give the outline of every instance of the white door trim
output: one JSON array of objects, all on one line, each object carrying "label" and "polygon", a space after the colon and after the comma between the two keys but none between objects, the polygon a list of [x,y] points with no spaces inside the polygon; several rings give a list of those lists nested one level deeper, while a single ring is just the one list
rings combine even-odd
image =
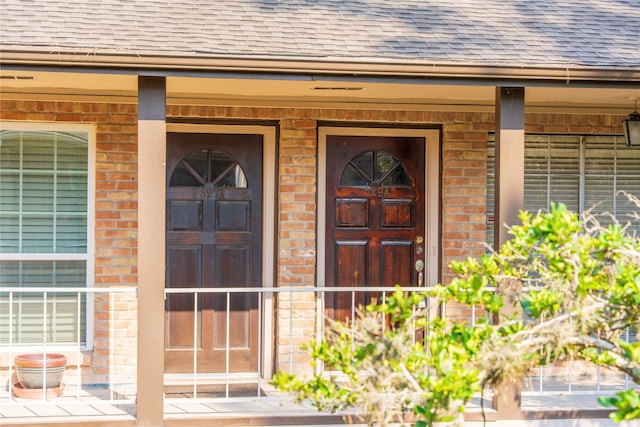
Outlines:
[{"label": "white door trim", "polygon": [[326,236],[326,173],[327,169],[326,158],[326,150],[327,136],[331,135],[348,136],[370,136],[421,137],[425,138],[425,181],[426,197],[425,228],[426,232],[425,241],[425,262],[426,266],[425,285],[430,286],[437,284],[439,276],[440,237],[439,222],[440,205],[439,186],[440,130],[436,129],[377,128],[347,127],[319,127],[318,132],[318,230],[317,249],[318,254],[317,265],[317,285],[323,287],[326,282],[325,271],[326,253],[325,240],[322,236]]},{"label": "white door trim", "polygon": [[[178,133],[198,133],[255,134],[263,135],[263,209],[262,216],[263,224],[262,247],[262,283],[264,288],[274,288],[274,281],[275,250],[274,250],[276,202],[275,195],[275,183],[277,159],[276,154],[276,128],[272,126],[248,125],[212,125],[167,123],[167,132]],[[262,330],[258,345],[263,348],[259,359],[262,378],[270,379],[273,374],[273,368],[272,364],[274,348],[274,324],[273,293],[265,293],[262,307],[261,328]]]}]

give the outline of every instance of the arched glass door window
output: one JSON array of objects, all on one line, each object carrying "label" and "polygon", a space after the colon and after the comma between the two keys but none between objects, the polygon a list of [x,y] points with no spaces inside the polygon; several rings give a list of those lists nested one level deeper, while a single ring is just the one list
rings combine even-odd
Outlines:
[{"label": "arched glass door window", "polygon": [[340,187],[411,187],[411,181],[408,173],[400,161],[392,155],[383,151],[367,151],[358,155],[351,159],[343,171],[340,182]]},{"label": "arched glass door window", "polygon": [[176,167],[171,177],[170,183],[170,187],[198,187],[221,188],[247,188],[247,177],[236,159],[223,152],[210,149],[204,149],[190,154],[180,161]]}]

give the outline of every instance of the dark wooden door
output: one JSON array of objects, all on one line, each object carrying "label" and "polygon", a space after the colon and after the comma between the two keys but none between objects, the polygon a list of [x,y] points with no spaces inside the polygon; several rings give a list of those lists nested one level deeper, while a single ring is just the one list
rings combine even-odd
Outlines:
[{"label": "dark wooden door", "polygon": [[[167,148],[166,288],[236,288],[261,286],[262,186],[262,137],[254,135],[168,133]],[[230,294],[229,298],[224,294],[202,294],[195,298],[193,294],[168,294],[166,301],[165,372],[193,372],[194,342],[197,355],[197,372],[225,372],[228,366],[230,372],[257,372],[258,353],[258,295],[247,293]]]},{"label": "dark wooden door", "polygon": [[[425,138],[410,137],[327,136],[327,187],[326,286],[352,287],[407,286],[418,286],[419,274],[415,266],[418,260],[424,262],[425,198]],[[329,315],[343,321],[351,317],[352,293],[338,293],[327,297]],[[377,294],[362,292],[356,292],[355,303],[364,305],[370,303]]]}]

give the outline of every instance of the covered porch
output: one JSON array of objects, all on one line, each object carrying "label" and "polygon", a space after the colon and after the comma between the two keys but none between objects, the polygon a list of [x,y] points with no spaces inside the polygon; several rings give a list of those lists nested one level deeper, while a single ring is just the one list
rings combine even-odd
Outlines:
[{"label": "covered porch", "polygon": [[[494,75],[495,81],[476,82],[439,75],[440,82],[426,84],[410,75],[335,79],[327,74],[308,78],[287,74],[252,80],[240,75],[222,78],[210,71],[200,73],[169,71],[154,76],[114,73],[107,69],[77,72],[3,69],[3,75],[16,77],[3,86],[2,120],[17,122],[91,123],[96,127],[94,221],[96,270],[92,285],[79,292],[110,294],[116,299],[96,305],[94,354],[104,357],[100,364],[82,363],[79,379],[100,369],[110,378],[95,386],[71,376],[63,397],[44,402],[17,399],[9,391],[14,380],[7,378],[0,408],[7,424],[87,423],[98,425],[230,425],[226,423],[277,425],[287,422],[322,424],[343,422],[342,415],[317,415],[308,405],[294,406],[267,385],[276,370],[308,371],[308,359],[297,346],[321,335],[325,312],[323,296],[328,292],[357,292],[327,285],[325,228],[327,208],[323,199],[328,158],[320,149],[322,128],[379,128],[424,133],[426,141],[435,141],[436,149],[427,154],[424,179],[429,197],[425,217],[425,266],[423,286],[449,280],[449,261],[485,253],[487,224],[515,224],[518,210],[523,207],[525,133],[604,135],[618,137],[637,89],[631,76],[628,82],[602,74],[596,84],[592,75],[573,74],[570,86],[561,72],[533,84],[514,75]],[[264,138],[262,234],[260,244],[266,257],[261,261],[259,286],[239,289],[225,288],[207,292],[259,295],[256,307],[259,336],[256,370],[235,376],[229,369],[209,375],[173,376],[165,371],[166,301],[174,293],[186,292],[192,298],[203,292],[201,288],[170,289],[166,285],[167,134],[184,128],[197,129],[200,125],[240,133],[258,130]],[[488,421],[550,417],[605,417],[607,412],[595,407],[593,395],[616,391],[628,385],[626,379],[568,369],[536,373],[524,383],[522,393],[516,389],[503,390],[485,406]],[[487,142],[491,132],[496,138],[495,207],[490,219],[487,213]],[[500,226],[496,230],[497,245],[508,237]],[[480,416],[477,402],[469,411],[469,421]],[[120,382],[125,375],[125,393],[109,384]],[[473,319],[478,313],[456,313],[451,316]],[[563,405],[549,412],[549,398]],[[2,292],[25,292],[3,287]],[[296,417],[282,416],[284,408]]]},{"label": "covered porch", "polygon": [[[298,345],[323,336],[325,316],[353,319],[359,290],[399,285],[420,288],[452,280],[451,261],[479,256],[508,239],[505,226],[516,224],[519,209],[547,209],[552,201],[567,202],[580,213],[598,201],[601,211],[623,216],[631,210],[620,197],[620,189],[640,195],[639,148],[625,145],[622,124],[640,98],[640,55],[637,46],[640,12],[633,0],[571,1],[309,1],[127,2],[116,0],[92,2],[4,0],[0,42],[0,304],[0,423],[86,424],[83,413],[96,425],[154,426],[238,423],[287,423],[268,384],[275,372],[309,373],[309,358]],[[576,399],[629,385],[627,380],[569,364],[535,372],[523,384],[494,391],[489,412],[497,424],[531,417],[526,399],[563,395]],[[13,393],[13,357],[26,352],[66,354],[68,382],[61,398],[20,400]],[[436,315],[473,321],[482,314],[466,308],[447,307]],[[569,401],[557,415],[580,416]]]}]

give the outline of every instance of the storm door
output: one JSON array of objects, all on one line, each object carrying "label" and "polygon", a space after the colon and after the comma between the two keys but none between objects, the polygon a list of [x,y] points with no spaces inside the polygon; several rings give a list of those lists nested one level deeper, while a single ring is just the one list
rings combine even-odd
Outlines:
[{"label": "storm door", "polygon": [[[327,135],[326,260],[326,287],[346,287],[415,286],[424,284],[425,270],[425,138],[415,137],[331,136]],[[352,292],[341,293],[327,296],[328,315],[343,321],[352,317]],[[377,294],[357,291],[355,295],[355,304],[368,304]]]},{"label": "storm door", "polygon": [[[169,133],[167,137],[166,288],[183,288],[216,289],[260,287],[262,258],[261,247],[262,225],[262,135],[249,135]],[[196,355],[197,372],[205,373],[232,372],[256,372],[258,368],[258,293],[235,292],[234,293],[168,294],[165,305],[165,372],[187,373],[194,372],[194,351]]]}]

